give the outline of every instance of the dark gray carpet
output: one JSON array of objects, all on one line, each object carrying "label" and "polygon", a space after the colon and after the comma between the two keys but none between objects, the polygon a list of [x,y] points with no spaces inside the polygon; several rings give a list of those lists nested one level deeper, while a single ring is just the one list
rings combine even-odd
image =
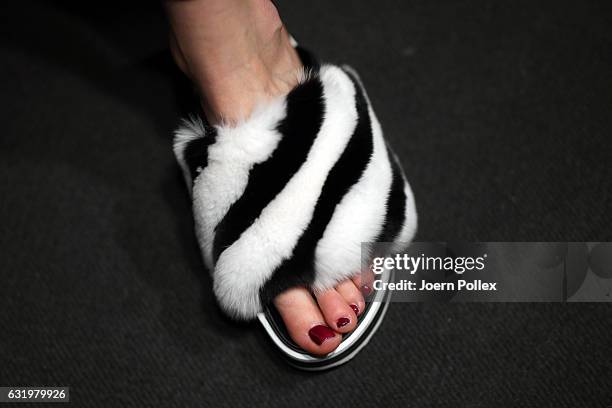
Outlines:
[{"label": "dark gray carpet", "polygon": [[[0,145],[0,385],[69,385],[74,406],[104,407],[265,405],[271,407],[302,406],[471,406],[606,407],[612,405],[610,337],[612,307],[607,304],[394,304],[375,339],[350,365],[322,374],[298,373],[284,364],[258,325],[238,325],[223,318],[217,310],[192,231],[189,200],[171,152],[170,132],[186,99],[166,49],[164,19],[159,6],[148,2],[22,2],[7,3],[2,26],[2,131]],[[612,240],[612,2],[387,1],[281,2],[280,8],[289,28],[300,41],[328,60],[351,63],[362,75],[386,133],[400,155],[416,195],[420,216],[419,240],[550,241]]]}]

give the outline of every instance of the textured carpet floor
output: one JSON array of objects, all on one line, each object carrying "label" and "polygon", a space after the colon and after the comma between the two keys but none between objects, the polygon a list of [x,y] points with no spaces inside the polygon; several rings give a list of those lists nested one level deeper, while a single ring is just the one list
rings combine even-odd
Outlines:
[{"label": "textured carpet floor", "polygon": [[[350,365],[322,374],[299,373],[285,365],[258,325],[237,325],[220,316],[194,240],[188,196],[172,156],[170,133],[186,99],[166,49],[165,24],[160,8],[150,2],[43,2],[24,1],[7,4],[2,26],[2,131],[0,145],[0,385],[67,385],[75,406],[101,407],[188,406],[359,406],[374,403],[390,407],[459,406],[606,407],[612,405],[611,304],[394,304],[373,341]],[[488,2],[338,1],[281,2],[279,6],[291,32],[324,59],[352,64],[361,74],[386,133],[402,159],[416,196],[420,215],[419,240],[546,241],[612,241],[612,2]]]}]

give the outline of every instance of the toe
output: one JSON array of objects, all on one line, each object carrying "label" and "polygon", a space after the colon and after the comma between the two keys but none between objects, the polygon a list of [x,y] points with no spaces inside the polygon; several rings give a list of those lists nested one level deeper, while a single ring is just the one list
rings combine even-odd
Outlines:
[{"label": "toe", "polygon": [[355,284],[352,280],[347,279],[336,286],[336,291],[340,294],[353,310],[358,317],[365,309],[365,301],[363,296],[359,288]]},{"label": "toe", "polygon": [[342,335],[333,330],[325,323],[325,319],[312,295],[305,288],[293,288],[287,290],[276,297],[274,301],[275,306],[281,316],[289,334],[295,343],[311,354],[324,355],[334,350],[340,343],[342,339]]},{"label": "toe", "polygon": [[352,277],[352,281],[360,291],[364,297],[368,297],[372,293],[373,289],[373,283],[375,279],[375,276],[373,272],[369,270],[367,270]]},{"label": "toe", "polygon": [[351,331],[356,327],[357,319],[353,310],[341,294],[333,288],[328,290],[315,294],[319,307],[328,325],[339,333],[347,333]]}]

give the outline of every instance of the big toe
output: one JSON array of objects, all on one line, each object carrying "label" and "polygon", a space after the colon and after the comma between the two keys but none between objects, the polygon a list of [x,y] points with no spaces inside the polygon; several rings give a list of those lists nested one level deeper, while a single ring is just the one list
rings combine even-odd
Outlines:
[{"label": "big toe", "polygon": [[303,288],[293,288],[287,290],[276,297],[274,303],[290,335],[294,342],[308,352],[317,355],[324,355],[329,353],[338,347],[342,339],[342,335],[336,332],[328,326],[315,300],[309,292]]}]

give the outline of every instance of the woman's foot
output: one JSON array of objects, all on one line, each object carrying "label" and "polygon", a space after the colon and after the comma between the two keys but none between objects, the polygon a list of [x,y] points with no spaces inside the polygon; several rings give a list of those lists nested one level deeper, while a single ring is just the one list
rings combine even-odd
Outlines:
[{"label": "woman's foot", "polygon": [[[257,104],[287,93],[296,85],[302,69],[301,63],[274,5],[268,0],[199,0],[177,1],[169,0],[166,4],[172,28],[171,49],[178,66],[197,86],[202,96],[202,106],[209,123],[236,123],[249,115]],[[312,354],[323,355],[332,351],[340,344],[343,335],[355,329],[358,317],[366,306],[361,290],[360,276],[342,282],[333,289],[313,295],[306,288],[295,288],[285,291],[275,298],[274,303],[295,343]]]}]

